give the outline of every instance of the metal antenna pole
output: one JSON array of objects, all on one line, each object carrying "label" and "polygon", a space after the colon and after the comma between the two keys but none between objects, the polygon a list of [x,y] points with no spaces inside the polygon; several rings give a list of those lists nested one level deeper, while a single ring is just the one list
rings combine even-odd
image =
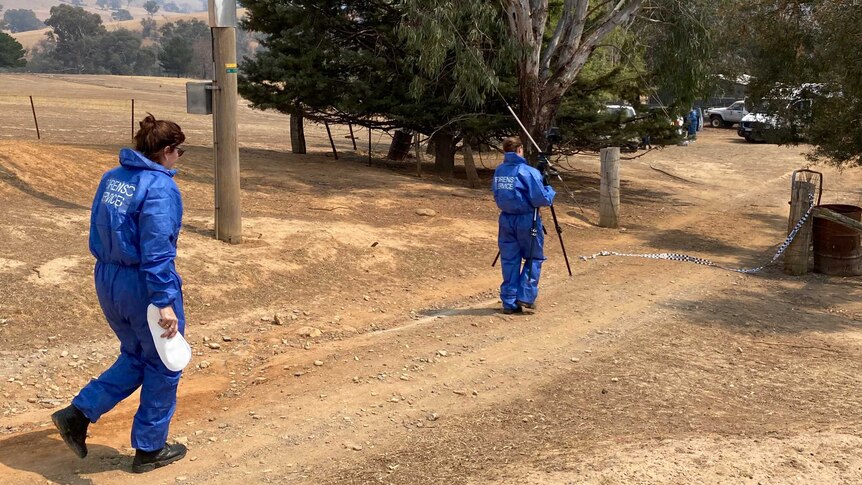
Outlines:
[{"label": "metal antenna pole", "polygon": [[[562,228],[559,223],[553,202],[549,205],[551,214],[560,243],[569,276],[571,277],[572,273],[564,242],[562,236]],[[559,173],[550,163],[549,157],[553,150],[553,139],[549,133],[548,150],[547,154],[540,153],[540,157],[546,164],[546,173],[541,174],[544,176],[551,175],[556,175],[562,182],[562,179]]]},{"label": "metal antenna pole", "polygon": [[507,108],[523,131],[527,136],[531,142],[538,152],[542,151],[541,149],[531,135],[513,109],[504,99]]},{"label": "metal antenna pole", "polygon": [[550,209],[555,226],[559,239],[567,268],[568,273],[569,277],[573,275],[565,246],[563,241],[562,234],[562,229],[558,221],[556,214],[555,209],[553,204],[550,204]]}]

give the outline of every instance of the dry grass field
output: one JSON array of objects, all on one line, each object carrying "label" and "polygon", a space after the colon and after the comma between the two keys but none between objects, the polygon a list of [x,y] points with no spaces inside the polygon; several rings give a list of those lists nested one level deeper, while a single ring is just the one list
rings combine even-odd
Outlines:
[{"label": "dry grass field", "polygon": [[[668,147],[622,163],[621,229],[598,228],[599,162],[592,154],[560,160],[566,186],[558,185],[557,209],[575,276],[568,278],[557,239],[548,236],[538,312],[509,317],[498,313],[499,269],[489,266],[496,251],[496,209],[489,191],[467,189],[462,170],[450,181],[432,176],[430,163],[417,178],[414,162],[384,162],[389,136],[373,132],[373,165],[367,166],[367,131],[357,130],[360,146],[354,151],[345,126],[332,127],[340,157],[335,161],[322,126],[307,125],[309,155],[290,154],[287,118],[276,113],[252,111],[241,102],[239,117],[244,245],[228,246],[213,240],[212,118],[185,114],[184,80],[85,76],[0,75],[0,483],[122,484],[135,483],[472,484],[702,484],[862,484],[862,279],[813,274],[789,278],[776,266],[751,276],[689,264],[630,258],[577,259],[602,250],[689,253],[733,266],[754,267],[769,259],[786,234],[791,172],[806,165],[802,148],[746,144],[731,130],[706,130],[693,145]],[[115,165],[117,151],[130,142],[132,97],[139,117],[146,111],[181,123],[189,139],[177,179],[187,207],[176,266],[183,277],[193,360],[182,379],[171,437],[190,446],[189,458],[140,478],[130,474],[129,426],[136,407],[135,395],[90,428],[90,456],[80,461],[67,450],[48,417],[114,360],[119,346],[100,313],[92,284],[93,260],[88,251],[89,206],[101,173]],[[824,202],[862,205],[862,169],[814,168],[825,173]],[[487,182],[501,155],[482,152],[480,176]],[[42,139],[37,141],[28,99],[35,99]],[[416,209],[433,209],[434,217],[420,216]]]}]

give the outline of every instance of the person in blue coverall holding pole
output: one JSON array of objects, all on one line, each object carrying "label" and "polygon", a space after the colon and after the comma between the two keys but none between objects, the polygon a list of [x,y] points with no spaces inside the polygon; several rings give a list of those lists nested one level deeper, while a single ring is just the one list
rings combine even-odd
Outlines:
[{"label": "person in blue coverall holding pole", "polygon": [[544,234],[538,208],[551,205],[555,196],[553,188],[545,184],[540,172],[526,163],[521,142],[518,138],[508,138],[503,142],[504,160],[495,170],[492,188],[496,204],[500,208],[498,239],[503,280],[500,291],[504,314],[522,313],[524,307],[534,309],[542,263],[545,259],[543,252]]},{"label": "person in blue coverall holding pole", "polygon": [[82,459],[87,455],[86,437],[89,424],[93,423],[140,387],[140,404],[132,424],[131,444],[136,451],[131,470],[137,473],[146,472],[184,458],[187,450],[182,444],[166,444],[169,425],[175,410],[177,388],[181,373],[168,370],[159,358],[146,317],[148,304],[153,304],[159,308],[163,339],[185,332],[181,279],[175,269],[176,246],[183,212],[181,196],[173,177],[176,172],[173,168],[184,152],[180,145],[185,141],[185,135],[176,123],[156,119],[150,115],[142,121],[135,137],[136,150],[122,149],[119,155],[120,166],[105,173],[100,182],[92,207],[89,242],[91,253],[96,257],[95,286],[101,307],[110,326],[120,340],[120,356],[110,368],[83,388],[68,407],[53,414],[52,419],[68,446]]}]

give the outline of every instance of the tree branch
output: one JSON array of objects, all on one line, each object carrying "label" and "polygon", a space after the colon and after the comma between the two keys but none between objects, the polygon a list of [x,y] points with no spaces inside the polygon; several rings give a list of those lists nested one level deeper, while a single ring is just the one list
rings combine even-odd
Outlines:
[{"label": "tree branch", "polygon": [[560,39],[563,35],[568,33],[572,27],[574,6],[573,4],[586,2],[589,0],[566,0],[562,15],[557,24],[553,35],[543,53],[541,60],[541,75],[546,77],[546,73],[550,68],[550,63],[558,47]]},{"label": "tree branch", "polygon": [[575,51],[581,44],[583,32],[584,30],[588,14],[589,0],[578,0],[574,14],[573,28],[568,33],[563,42],[565,49],[560,57],[561,57]]},{"label": "tree branch", "polygon": [[602,18],[594,29],[586,35],[576,47],[570,46],[559,56],[554,64],[552,79],[549,79],[546,99],[553,99],[562,95],[574,81],[581,68],[586,62],[590,54],[604,37],[642,6],[645,0],[619,0],[615,7]]}]

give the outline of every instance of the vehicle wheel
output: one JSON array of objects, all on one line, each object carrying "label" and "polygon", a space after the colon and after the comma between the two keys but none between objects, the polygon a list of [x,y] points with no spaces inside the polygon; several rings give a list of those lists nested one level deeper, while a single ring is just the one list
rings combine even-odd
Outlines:
[{"label": "vehicle wheel", "polygon": [[723,122],[723,127],[726,128],[732,128],[734,124],[733,122]]},{"label": "vehicle wheel", "polygon": [[722,127],[724,123],[722,118],[718,115],[714,115],[710,117],[710,123],[711,127],[716,128],[720,128]]},{"label": "vehicle wheel", "polygon": [[756,141],[749,135],[745,135],[744,138],[748,143],[753,143]]}]

